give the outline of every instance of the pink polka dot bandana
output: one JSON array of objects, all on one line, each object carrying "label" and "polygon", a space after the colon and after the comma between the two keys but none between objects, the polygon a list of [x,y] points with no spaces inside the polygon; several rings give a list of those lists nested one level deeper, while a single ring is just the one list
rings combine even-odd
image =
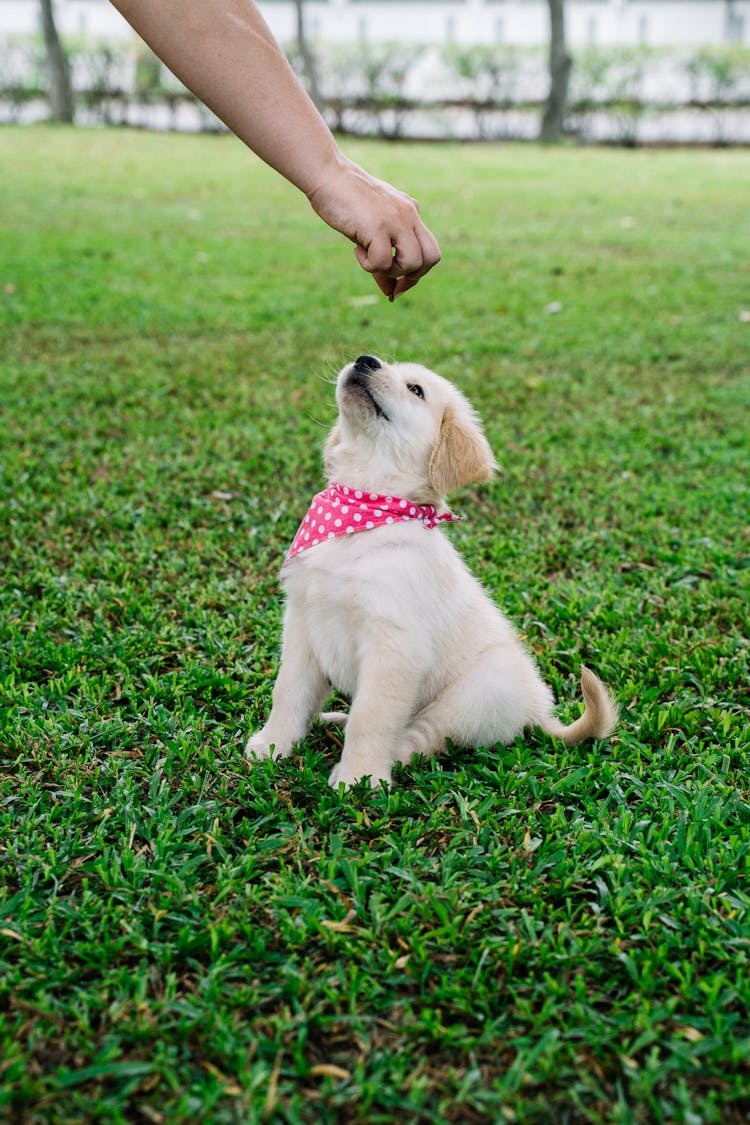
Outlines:
[{"label": "pink polka dot bandana", "polygon": [[455,521],[462,518],[449,511],[440,515],[432,505],[420,505],[403,498],[356,489],[331,483],[328,488],[315,496],[292,542],[284,562],[328,540],[381,526],[417,520],[426,528],[431,528],[443,521]]}]

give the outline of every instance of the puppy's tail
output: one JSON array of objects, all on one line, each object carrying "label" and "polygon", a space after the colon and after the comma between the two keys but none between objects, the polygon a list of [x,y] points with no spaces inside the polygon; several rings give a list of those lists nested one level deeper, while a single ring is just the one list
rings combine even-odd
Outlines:
[{"label": "puppy's tail", "polygon": [[605,738],[610,735],[616,726],[619,710],[608,689],[597,676],[584,666],[581,666],[581,683],[585,704],[584,712],[578,719],[568,725],[562,724],[553,717],[540,724],[545,733],[561,738],[567,746],[572,746],[587,738]]},{"label": "puppy's tail", "polygon": [[334,712],[321,712],[318,716],[319,722],[324,725],[335,725],[341,727],[345,727],[349,716],[344,712],[332,711]]}]

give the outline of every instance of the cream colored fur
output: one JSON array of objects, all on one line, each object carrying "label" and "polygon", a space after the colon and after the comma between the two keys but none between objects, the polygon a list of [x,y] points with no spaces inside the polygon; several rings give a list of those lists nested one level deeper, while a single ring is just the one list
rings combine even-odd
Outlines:
[{"label": "cream colored fur", "polygon": [[[321,719],[345,724],[344,750],[328,781],[349,786],[364,776],[389,784],[394,763],[441,752],[447,739],[462,747],[512,742],[525,728],[537,726],[571,745],[585,738],[608,736],[617,721],[617,708],[603,683],[585,667],[581,677],[586,710],[568,727],[555,718],[553,696],[513,628],[473,578],[443,532],[410,521],[328,541],[291,560],[285,569],[286,610],[280,671],[274,688],[272,711],[263,729],[248,739],[247,756],[251,760],[288,756],[307,731],[333,687],[351,698],[350,714],[324,713]],[[488,480],[497,466],[473,409],[456,388],[436,374],[416,364],[384,364],[353,382],[351,365],[341,371],[337,384],[338,420],[324,449],[327,478],[355,488],[400,496],[445,509],[445,493],[461,485]]]}]

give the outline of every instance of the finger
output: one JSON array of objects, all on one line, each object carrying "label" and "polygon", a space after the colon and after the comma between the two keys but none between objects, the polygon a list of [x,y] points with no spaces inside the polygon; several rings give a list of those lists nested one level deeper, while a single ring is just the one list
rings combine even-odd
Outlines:
[{"label": "finger", "polygon": [[358,245],[355,251],[360,265],[368,272],[374,273],[376,271],[387,273],[391,272],[393,260],[393,249],[390,237],[382,233],[371,240],[366,247]]},{"label": "finger", "polygon": [[410,241],[408,250],[403,252],[400,246],[394,258],[394,268],[391,272],[417,280],[426,274],[441,259],[440,249],[436,239],[425,226],[421,224],[413,231],[413,245]]},{"label": "finger", "polygon": [[[441,255],[440,248],[436,239],[426,227],[420,223],[414,230],[409,238],[398,244],[391,269],[388,271],[392,276],[409,278],[413,284],[427,273],[436,264],[440,261]],[[405,286],[399,291],[403,291],[412,286]]]},{"label": "finger", "polygon": [[422,253],[423,263],[422,276],[441,260],[441,252],[439,244],[437,240],[430,230],[420,221],[415,230],[416,235],[419,241]]},{"label": "finger", "polygon": [[427,227],[420,221],[412,233],[412,237],[405,240],[390,253],[390,265],[386,269],[373,267],[373,257],[382,261],[384,256],[382,246],[375,246],[372,242],[367,249],[359,245],[355,246],[355,255],[361,267],[372,274],[376,283],[385,296],[391,301],[413,287],[441,258],[439,244]]},{"label": "finger", "polygon": [[421,276],[424,271],[424,259],[421,245],[415,233],[411,231],[399,238],[394,247],[394,252],[391,267],[388,272],[394,277],[409,276]]},{"label": "finger", "polygon": [[363,254],[357,254],[360,265],[370,272],[380,271],[392,277],[399,277],[405,275],[414,275],[421,276],[430,266],[425,266],[422,246],[415,230],[405,230],[394,238],[390,236],[380,236],[369,244]]}]

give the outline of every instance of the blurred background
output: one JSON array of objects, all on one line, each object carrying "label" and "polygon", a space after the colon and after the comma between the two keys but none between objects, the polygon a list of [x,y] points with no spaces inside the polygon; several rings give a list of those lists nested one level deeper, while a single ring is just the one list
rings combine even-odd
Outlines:
[{"label": "blurred background", "polygon": [[[750,0],[387,0],[264,0],[259,7],[331,127],[347,134],[378,137],[477,140],[572,138],[584,143],[729,145],[750,143]],[[216,131],[224,126],[168,72],[106,0],[0,0],[0,122],[25,124],[52,119],[85,125],[116,124],[163,130]]]}]

